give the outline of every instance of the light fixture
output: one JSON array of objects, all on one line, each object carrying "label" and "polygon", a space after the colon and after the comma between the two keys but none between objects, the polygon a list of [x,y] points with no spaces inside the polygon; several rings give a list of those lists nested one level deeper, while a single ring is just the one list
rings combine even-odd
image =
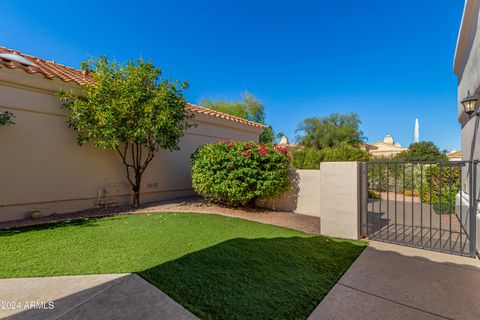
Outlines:
[{"label": "light fixture", "polygon": [[468,91],[467,96],[460,102],[463,104],[465,112],[469,115],[471,116],[478,115],[478,112],[475,112],[475,107],[477,103],[478,99],[479,98],[470,94],[470,91]]}]

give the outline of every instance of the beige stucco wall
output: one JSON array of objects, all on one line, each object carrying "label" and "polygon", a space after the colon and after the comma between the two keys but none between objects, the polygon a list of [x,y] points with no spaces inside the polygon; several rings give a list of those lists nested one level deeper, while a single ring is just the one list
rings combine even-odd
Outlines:
[{"label": "beige stucco wall", "polygon": [[[480,27],[480,0],[467,0],[465,3],[465,9],[459,34],[454,63],[454,70],[458,79],[458,90],[457,117],[462,129],[461,148],[463,160],[480,160],[480,117],[475,117],[471,118],[465,114],[461,101],[467,96],[468,92],[480,97],[480,35],[479,31]],[[463,183],[462,187],[463,195],[468,203],[470,197],[468,184],[469,185],[471,173],[470,170],[462,170],[462,177]],[[480,247],[480,212],[477,211],[476,221],[477,237],[477,251]],[[476,189],[477,193],[475,198],[480,199],[480,168],[477,164]],[[478,109],[479,103],[476,104]]]},{"label": "beige stucco wall", "polygon": [[289,177],[292,183],[291,190],[281,197],[277,199],[261,200],[256,201],[258,206],[268,208],[275,210],[290,212],[300,213],[315,216],[320,216],[320,203],[319,199],[320,195],[320,177],[321,175],[319,170],[293,170],[289,170]]},{"label": "beige stucco wall", "polygon": [[320,168],[321,177],[320,192],[321,198],[320,202],[321,206],[321,230],[322,234],[332,236],[351,239],[359,239],[359,171],[358,173],[359,163],[353,162],[322,162]]},{"label": "beige stucco wall", "polygon": [[[19,71],[0,69],[0,111],[8,110],[15,114],[15,125],[0,128],[0,221],[23,218],[29,215],[30,211],[39,210],[44,214],[68,212],[92,207],[100,189],[108,188],[112,199],[118,204],[128,203],[131,199],[130,187],[125,176],[125,169],[118,155],[112,151],[87,146],[77,146],[75,133],[66,125],[66,113],[60,109],[59,101],[53,94],[54,90],[71,85],[55,80],[48,80]],[[192,195],[189,160],[191,155],[201,144],[227,139],[258,141],[261,129],[238,124],[227,120],[200,115],[196,115],[194,122],[199,125],[195,128],[189,129],[181,141],[180,150],[172,152],[160,151],[143,176],[142,195],[142,202]]]},{"label": "beige stucco wall", "polygon": [[298,170],[290,172],[290,176],[293,182],[292,190],[280,198],[266,201],[258,201],[257,205],[267,208],[310,215],[320,217],[321,233],[329,236],[352,239],[356,239],[360,238],[359,225],[359,163],[353,162],[326,162],[321,163],[320,170]]}]

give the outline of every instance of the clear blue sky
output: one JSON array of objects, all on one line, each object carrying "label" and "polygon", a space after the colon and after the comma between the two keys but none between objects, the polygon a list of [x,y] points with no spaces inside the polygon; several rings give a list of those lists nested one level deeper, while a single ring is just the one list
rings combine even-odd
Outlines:
[{"label": "clear blue sky", "polygon": [[421,140],[432,140],[444,149],[460,148],[460,127],[456,118],[456,78],[453,72],[453,58],[464,0],[431,0],[261,1],[257,0],[227,1],[120,1],[98,4],[94,1],[0,1],[0,45],[76,67],[89,56],[106,55],[122,60],[140,57],[150,59],[164,70],[165,76],[189,81],[191,86],[188,95],[190,102],[197,103],[204,98],[239,99],[242,91],[249,90],[266,104],[268,123],[293,138],[296,126],[303,118],[327,115],[333,112],[357,112],[363,122],[362,128],[370,143],[379,140],[388,132],[403,145],[412,143],[415,117],[420,119]]}]

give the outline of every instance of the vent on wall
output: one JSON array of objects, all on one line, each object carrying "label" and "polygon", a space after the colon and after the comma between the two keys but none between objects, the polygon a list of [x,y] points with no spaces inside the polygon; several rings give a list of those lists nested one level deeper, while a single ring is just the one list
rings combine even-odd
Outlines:
[{"label": "vent on wall", "polygon": [[23,57],[19,55],[11,53],[0,53],[0,58],[10,61],[15,61],[23,65],[30,66],[36,66],[34,63]]}]

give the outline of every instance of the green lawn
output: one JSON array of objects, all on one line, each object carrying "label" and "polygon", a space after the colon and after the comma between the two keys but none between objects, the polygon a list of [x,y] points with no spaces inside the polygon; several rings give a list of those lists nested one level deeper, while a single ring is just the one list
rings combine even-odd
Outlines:
[{"label": "green lawn", "polygon": [[366,244],[358,241],[348,241],[307,234],[294,230],[216,215],[188,213],[157,213],[153,214],[124,215],[0,231],[0,278],[136,272],[203,319],[305,319],[334,285],[362,251]]}]

